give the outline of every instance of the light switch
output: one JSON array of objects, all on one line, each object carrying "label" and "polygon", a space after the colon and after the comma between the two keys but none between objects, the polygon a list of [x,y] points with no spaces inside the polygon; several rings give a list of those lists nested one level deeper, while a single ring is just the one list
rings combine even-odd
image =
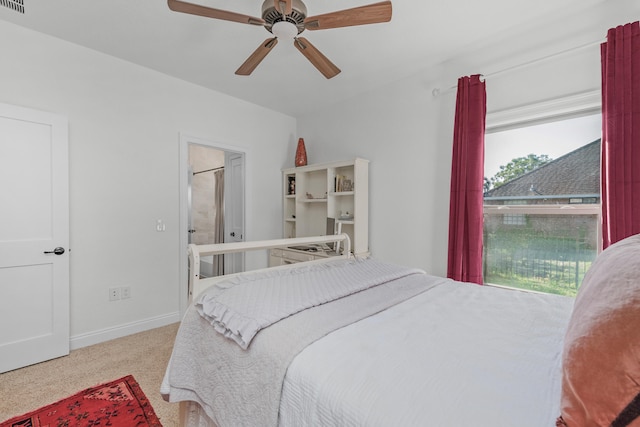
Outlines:
[{"label": "light switch", "polygon": [[156,224],[156,231],[159,232],[164,232],[166,228],[166,226],[163,221],[162,219],[157,219]]}]

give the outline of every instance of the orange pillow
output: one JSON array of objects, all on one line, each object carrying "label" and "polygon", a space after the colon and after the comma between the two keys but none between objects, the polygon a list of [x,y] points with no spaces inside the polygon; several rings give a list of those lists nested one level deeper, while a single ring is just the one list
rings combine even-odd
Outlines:
[{"label": "orange pillow", "polygon": [[605,427],[640,426],[640,234],[624,239],[609,247],[598,256],[585,276],[577,296],[564,341],[561,414],[556,426],[581,427],[601,426]]}]

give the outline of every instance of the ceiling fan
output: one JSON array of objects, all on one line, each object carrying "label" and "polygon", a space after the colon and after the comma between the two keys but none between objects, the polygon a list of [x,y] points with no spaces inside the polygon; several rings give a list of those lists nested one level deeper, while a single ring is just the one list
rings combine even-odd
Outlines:
[{"label": "ceiling fan", "polygon": [[392,14],[391,0],[354,8],[308,17],[306,7],[301,0],[265,0],[262,6],[262,18],[255,17],[224,10],[212,8],[179,0],[168,0],[168,6],[173,11],[246,24],[262,26],[275,36],[267,39],[258,47],[238,69],[234,74],[241,75],[250,75],[271,50],[276,46],[279,38],[285,38],[292,39],[295,46],[328,80],[342,71],[337,67],[305,38],[298,35],[305,30],[319,30],[386,22],[390,21]]}]

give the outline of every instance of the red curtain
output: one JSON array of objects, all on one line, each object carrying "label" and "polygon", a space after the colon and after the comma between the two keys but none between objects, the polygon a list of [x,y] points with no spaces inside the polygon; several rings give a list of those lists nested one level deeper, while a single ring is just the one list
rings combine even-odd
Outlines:
[{"label": "red curtain", "polygon": [[602,77],[602,128],[601,187],[602,206],[603,248],[633,234],[640,233],[640,30],[639,21],[610,29],[607,35],[607,41],[601,45]]},{"label": "red curtain", "polygon": [[480,75],[460,78],[458,82],[454,131],[449,223],[448,261],[447,276],[456,280],[483,284],[482,263],[483,241],[483,188],[484,166],[484,142],[486,111],[486,98],[485,83],[480,80]]}]

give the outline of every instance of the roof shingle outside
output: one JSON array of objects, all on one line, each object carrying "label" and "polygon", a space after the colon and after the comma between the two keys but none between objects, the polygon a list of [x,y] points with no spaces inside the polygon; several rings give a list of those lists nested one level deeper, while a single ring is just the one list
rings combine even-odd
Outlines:
[{"label": "roof shingle outside", "polygon": [[587,195],[600,194],[600,150],[601,140],[599,139],[549,162],[540,167],[485,193],[484,197],[505,197],[532,196]]}]

